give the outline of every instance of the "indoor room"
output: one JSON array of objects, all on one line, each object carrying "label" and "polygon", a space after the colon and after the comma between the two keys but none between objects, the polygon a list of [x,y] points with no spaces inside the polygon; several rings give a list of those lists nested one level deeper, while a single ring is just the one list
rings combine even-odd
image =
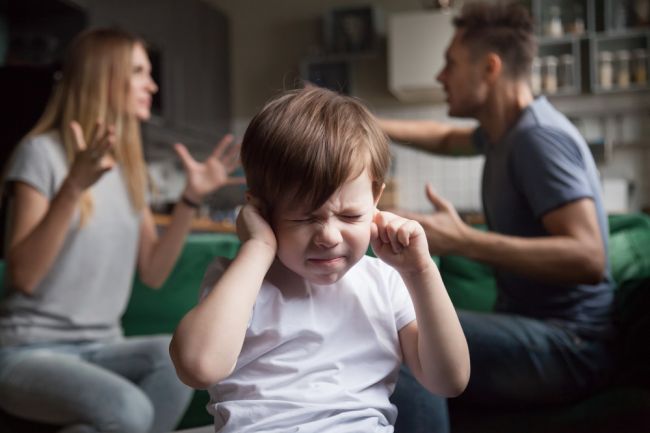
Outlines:
[{"label": "indoor room", "polygon": [[[160,335],[179,341],[179,324],[207,298],[206,271],[220,257],[237,260],[250,236],[240,215],[251,206],[251,192],[237,154],[253,119],[283,92],[312,87],[329,90],[367,108],[371,124],[386,135],[390,156],[381,194],[373,194],[378,211],[416,222],[454,312],[462,312],[447,329],[463,330],[471,367],[468,394],[475,396],[474,377],[491,377],[476,402],[462,394],[443,399],[419,386],[390,399],[391,408],[378,410],[386,431],[405,432],[646,432],[650,427],[650,207],[650,0],[517,0],[527,18],[506,11],[501,22],[488,12],[458,21],[469,0],[0,0],[0,162],[2,167],[0,288],[0,432],[82,431],[87,420],[71,422],[56,408],[30,418],[31,406],[49,405],[2,387],[19,350],[56,344],[85,344],[106,338],[127,340]],[[120,29],[133,36],[144,66],[143,114],[107,115],[105,109],[81,110],[76,117],[46,109],[71,78],[64,67],[75,62],[65,55],[84,32],[95,28]],[[216,390],[190,389],[175,421],[140,431],[245,431],[223,427]],[[29,172],[44,185],[34,185],[14,167],[27,164],[20,145],[52,130],[59,130],[61,148],[51,173],[39,166]],[[125,178],[125,197],[145,211],[123,219],[103,209],[130,205],[94,196],[108,173]],[[500,362],[487,360],[490,340],[473,332],[505,329],[525,349],[504,353]],[[72,286],[100,280],[105,286],[125,280],[120,300],[106,293],[91,299]],[[94,70],[80,90],[105,81],[110,93],[101,97],[109,113],[121,83]],[[404,382],[404,345],[385,385],[390,392]],[[504,315],[532,321],[483,324],[478,317]],[[137,152],[118,147],[124,131],[137,135]],[[564,332],[540,342],[535,323]],[[86,227],[97,231],[83,249],[72,249]],[[536,343],[557,354],[552,363],[536,358]],[[490,381],[514,389],[502,404]],[[43,290],[52,282],[70,286],[58,296]],[[102,335],[104,313],[120,318]],[[499,365],[531,364],[530,370],[497,370]],[[311,403],[309,394],[328,393],[315,385],[300,390]],[[572,379],[544,387],[530,378],[548,383],[564,374]],[[372,233],[364,255],[385,258],[375,252]],[[254,315],[241,332],[246,349]],[[535,123],[528,148],[523,124]],[[83,400],[101,405],[103,400],[90,391]],[[66,278],[59,280],[63,263],[74,263]],[[577,371],[593,368],[593,377],[571,376]],[[481,36],[491,25],[499,28],[494,38]],[[504,37],[526,39],[513,49]],[[423,313],[412,294],[418,324]],[[168,339],[159,348],[168,362]],[[60,191],[78,195],[68,204]],[[61,107],[74,97],[62,92]],[[372,230],[383,230],[372,215]],[[65,122],[80,121],[79,132]],[[137,169],[127,169],[132,153]],[[576,356],[575,364],[556,361]],[[313,425],[306,431],[331,431]],[[57,337],[67,326],[75,332]],[[180,361],[171,354],[178,374]]]}]

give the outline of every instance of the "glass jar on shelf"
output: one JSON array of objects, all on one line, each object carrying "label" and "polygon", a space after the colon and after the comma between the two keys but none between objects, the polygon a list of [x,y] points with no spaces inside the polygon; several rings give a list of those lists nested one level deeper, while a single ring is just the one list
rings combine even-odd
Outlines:
[{"label": "glass jar on shelf", "polygon": [[543,58],[543,67],[542,86],[545,93],[550,94],[554,94],[558,91],[557,72],[557,57],[549,55]]},{"label": "glass jar on shelf", "polygon": [[568,22],[566,32],[576,35],[581,35],[585,33],[585,25],[584,10],[582,5],[578,3],[574,5],[573,10],[573,14]]},{"label": "glass jar on shelf", "polygon": [[545,32],[546,36],[559,37],[563,35],[563,28],[561,16],[561,11],[559,6],[554,5],[549,8],[548,19],[545,26]]},{"label": "glass jar on shelf", "polygon": [[574,90],[575,86],[574,77],[574,55],[566,53],[559,57],[557,74],[558,80],[558,89],[561,91],[569,91]]},{"label": "glass jar on shelf", "polygon": [[629,88],[630,84],[630,51],[626,49],[621,49],[616,52],[616,83],[617,87],[621,89],[625,89]]},{"label": "glass jar on shelf", "polygon": [[613,57],[611,51],[601,51],[598,55],[598,84],[600,88],[604,90],[608,90],[612,88],[613,82]]},{"label": "glass jar on shelf", "polygon": [[644,86],[648,84],[648,54],[646,49],[641,48],[637,48],[632,51],[631,66],[631,71],[632,79],[635,85]]}]

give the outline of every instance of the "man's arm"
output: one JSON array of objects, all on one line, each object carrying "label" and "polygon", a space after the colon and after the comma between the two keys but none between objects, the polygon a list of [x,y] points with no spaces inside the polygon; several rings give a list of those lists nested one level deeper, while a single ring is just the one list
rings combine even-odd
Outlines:
[{"label": "man's arm", "polygon": [[430,121],[406,120],[384,119],[377,119],[380,126],[385,133],[393,140],[414,148],[437,154],[450,155],[472,155],[478,153],[472,142],[472,135],[475,128],[458,127],[438,122]]},{"label": "man's arm", "polygon": [[546,281],[568,284],[596,284],[603,279],[606,268],[606,256],[596,214],[594,202],[588,197],[567,204],[542,216],[542,225],[551,236],[535,238],[523,238],[469,229],[465,242],[460,244],[460,254],[482,261],[497,267],[502,267],[512,272]]},{"label": "man's arm", "polygon": [[423,214],[403,213],[407,217],[419,221],[425,229],[431,254],[459,254],[528,277],[563,284],[573,284],[577,283],[594,284],[602,280],[605,270],[606,256],[600,231],[594,202],[589,198],[578,199],[549,212],[542,217],[542,224],[550,236],[530,238],[511,236],[477,230],[467,225],[462,221],[451,203],[439,196],[428,185],[426,194],[437,209],[433,214]]}]

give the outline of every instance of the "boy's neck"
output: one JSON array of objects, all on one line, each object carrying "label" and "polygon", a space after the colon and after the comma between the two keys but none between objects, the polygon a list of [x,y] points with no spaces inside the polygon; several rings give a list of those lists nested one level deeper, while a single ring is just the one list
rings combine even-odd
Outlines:
[{"label": "boy's neck", "polygon": [[310,288],[306,280],[301,276],[286,267],[276,256],[274,261],[266,274],[266,279],[272,284],[281,290],[285,297],[300,297],[309,296],[310,292]]}]

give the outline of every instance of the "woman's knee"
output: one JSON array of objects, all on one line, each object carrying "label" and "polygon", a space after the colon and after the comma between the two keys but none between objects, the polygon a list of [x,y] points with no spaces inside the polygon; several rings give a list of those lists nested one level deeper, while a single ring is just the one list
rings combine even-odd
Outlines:
[{"label": "woman's knee", "polygon": [[112,395],[108,398],[109,402],[105,405],[96,405],[102,408],[101,414],[95,414],[94,419],[90,421],[100,432],[122,432],[145,433],[149,432],[154,420],[154,409],[152,404],[148,397],[136,387],[129,389],[125,389],[115,390]]}]

